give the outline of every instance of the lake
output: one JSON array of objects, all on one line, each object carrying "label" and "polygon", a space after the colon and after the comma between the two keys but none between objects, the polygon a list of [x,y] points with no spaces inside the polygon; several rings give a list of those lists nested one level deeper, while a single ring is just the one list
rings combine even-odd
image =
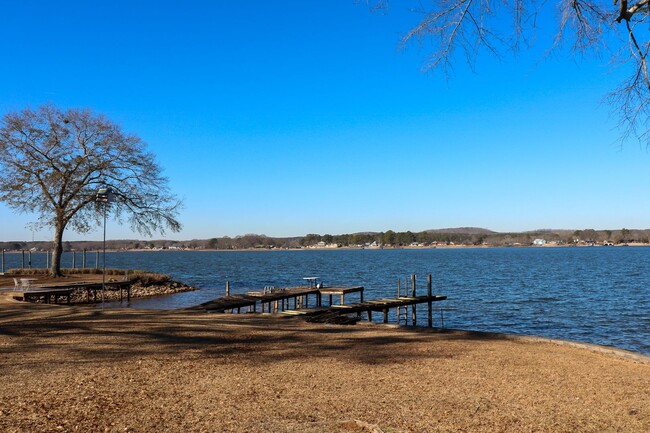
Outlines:
[{"label": "lake", "polygon": [[[278,287],[300,285],[304,276],[319,276],[326,285],[363,285],[366,299],[396,296],[397,280],[405,281],[412,273],[418,276],[418,294],[426,294],[426,274],[432,273],[434,293],[448,296],[448,300],[435,304],[434,325],[438,326],[443,315],[445,327],[550,337],[610,346],[650,354],[650,247],[627,247],[533,248],[456,249],[317,250],[285,251],[183,251],[107,252],[107,267],[145,270],[171,274],[173,278],[201,288],[201,290],[164,297],[134,300],[130,307],[170,309],[192,306],[224,295],[226,279],[230,281],[232,293],[243,293],[270,285]],[[5,254],[5,268],[21,266],[21,254]],[[39,268],[45,265],[44,253],[33,253],[32,265]],[[421,323],[426,324],[426,303],[418,314]],[[62,267],[71,267],[71,254],[66,253]],[[88,254],[88,266],[94,266],[95,254]],[[76,255],[77,268],[81,266],[81,254]]]}]

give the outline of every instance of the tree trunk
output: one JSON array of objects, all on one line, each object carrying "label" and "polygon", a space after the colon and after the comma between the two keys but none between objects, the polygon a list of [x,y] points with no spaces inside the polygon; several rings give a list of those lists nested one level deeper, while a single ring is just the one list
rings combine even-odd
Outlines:
[{"label": "tree trunk", "polygon": [[61,269],[61,259],[63,251],[63,245],[62,241],[63,233],[65,228],[65,224],[58,218],[55,227],[55,232],[53,241],[54,247],[52,255],[52,259],[50,268],[49,272],[50,276],[57,277],[62,276]]}]

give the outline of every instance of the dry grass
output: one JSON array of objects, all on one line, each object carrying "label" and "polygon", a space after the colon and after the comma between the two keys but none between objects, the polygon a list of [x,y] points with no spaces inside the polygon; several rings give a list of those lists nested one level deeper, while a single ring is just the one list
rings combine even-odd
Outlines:
[{"label": "dry grass", "polygon": [[0,300],[0,432],[82,431],[135,432],[181,431],[186,432],[388,432],[650,432],[650,364],[642,356],[635,359],[561,344],[474,333],[414,331],[373,325],[345,326],[309,324],[300,320],[257,315],[220,315],[181,311],[172,312],[110,310],[103,314],[79,307],[37,305]]},{"label": "dry grass", "polygon": [[[0,287],[6,286],[8,287],[13,284],[13,278],[28,277],[39,277],[39,284],[48,284],[59,281],[69,279],[94,281],[102,275],[102,269],[86,268],[82,269],[76,268],[75,269],[69,268],[62,269],[63,276],[59,280],[48,277],[48,269],[38,268],[31,269],[11,269],[6,272],[4,276],[0,276]],[[160,284],[164,284],[172,280],[170,275],[138,270],[106,269],[106,275],[111,276],[118,276],[122,278],[128,275],[129,279],[135,283],[139,283],[144,286]]]}]

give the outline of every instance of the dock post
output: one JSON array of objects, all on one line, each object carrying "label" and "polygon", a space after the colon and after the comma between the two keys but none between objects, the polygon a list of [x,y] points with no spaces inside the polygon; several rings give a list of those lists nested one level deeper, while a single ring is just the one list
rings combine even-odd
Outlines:
[{"label": "dock post", "polygon": [[230,284],[228,279],[226,282],[226,296],[230,296]]},{"label": "dock post", "polygon": [[2,258],[1,271],[4,275],[5,269],[5,250],[3,247],[2,252]]},{"label": "dock post", "polygon": [[388,308],[384,308],[383,311],[383,321],[385,324],[388,323]]},{"label": "dock post", "polygon": [[341,305],[345,305],[344,297],[345,295],[343,292],[341,295]]},{"label": "dock post", "polygon": [[372,312],[369,308],[369,310],[367,310],[367,316],[368,322],[372,322]]},{"label": "dock post", "polygon": [[30,249],[28,252],[28,268],[31,269],[32,267],[32,252]]},{"label": "dock post", "polygon": [[[397,322],[398,326],[400,324],[401,312],[401,308],[398,304],[396,311]],[[401,296],[401,282],[399,278],[398,277],[397,284],[397,298],[398,300]]]},{"label": "dock post", "polygon": [[85,269],[86,267],[86,248],[83,248],[82,253],[82,269]]},{"label": "dock post", "polygon": [[72,251],[72,269],[75,269],[76,267],[76,251]]},{"label": "dock post", "polygon": [[428,304],[428,325],[431,329],[433,327],[432,312],[432,303],[431,299],[432,295],[432,277],[430,273],[427,276],[427,282]]},{"label": "dock post", "polygon": [[96,270],[100,268],[98,266],[99,264],[99,251],[96,251],[96,255],[95,268]]},{"label": "dock post", "polygon": [[50,252],[48,251],[45,252],[46,256],[46,268],[48,268],[49,270],[50,264],[49,266],[50,256]]},{"label": "dock post", "polygon": [[329,297],[329,305],[332,306],[332,294],[330,294]]},{"label": "dock post", "polygon": [[[417,304],[415,303],[413,304],[412,305],[412,325],[416,327],[417,317],[416,319],[417,313]],[[412,297],[416,297],[416,275],[412,274],[411,278],[412,290]]]},{"label": "dock post", "polygon": [[[405,277],[404,293],[404,297],[409,297],[409,278]],[[405,325],[408,326],[408,322],[409,316],[408,312],[409,308],[407,304],[404,307]]]},{"label": "dock post", "polygon": [[25,268],[25,251],[23,250],[21,250],[22,256],[21,269],[24,270]]}]

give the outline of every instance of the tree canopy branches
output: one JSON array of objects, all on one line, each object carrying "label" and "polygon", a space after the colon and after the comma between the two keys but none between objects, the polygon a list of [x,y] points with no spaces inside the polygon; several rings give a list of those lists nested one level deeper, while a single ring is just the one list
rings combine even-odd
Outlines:
[{"label": "tree canopy branches", "polygon": [[[557,25],[551,50],[568,43],[575,55],[598,55],[603,51],[607,52],[614,64],[623,65],[630,71],[628,77],[608,97],[613,109],[618,112],[623,133],[622,138],[634,137],[650,146],[650,105],[650,73],[648,69],[648,54],[650,50],[650,0],[643,0],[633,3],[623,0],[614,0],[613,4],[602,0],[559,0],[555,2],[540,0],[505,0],[493,2],[486,0],[414,0],[411,9],[418,17],[415,24],[405,32],[401,40],[402,46],[414,42],[428,47],[431,51],[423,65],[424,71],[442,70],[447,75],[461,55],[469,66],[474,68],[478,54],[485,51],[500,58],[507,51],[518,51],[522,43],[533,39],[537,30],[538,16],[546,8],[552,8],[557,15]],[[372,9],[384,9],[389,7],[389,0],[366,0]]]},{"label": "tree canopy branches", "polygon": [[0,167],[3,173],[3,181],[0,185],[0,201],[21,212],[39,214],[39,225],[53,227],[55,232],[55,256],[51,273],[59,274],[58,262],[63,231],[69,226],[75,231],[83,233],[100,224],[103,206],[95,201],[99,187],[108,187],[113,190],[115,201],[110,207],[110,211],[119,222],[128,222],[133,230],[146,235],[167,230],[178,231],[181,226],[176,217],[181,204],[169,190],[167,178],[163,176],[153,154],[147,151],[144,143],[136,135],[124,133],[119,126],[102,116],[93,114],[90,110],[71,109],[63,111],[51,105],[45,105],[36,110],[26,109],[20,112],[6,114],[0,122]]}]

